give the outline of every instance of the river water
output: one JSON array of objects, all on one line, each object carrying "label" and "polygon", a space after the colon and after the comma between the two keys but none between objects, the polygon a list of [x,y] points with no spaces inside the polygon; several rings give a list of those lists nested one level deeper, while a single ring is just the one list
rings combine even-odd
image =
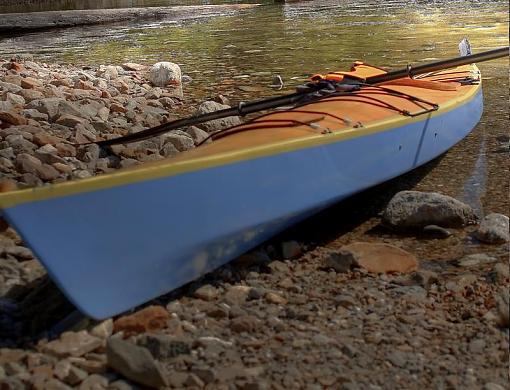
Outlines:
[{"label": "river water", "polygon": [[[368,0],[337,1],[312,1],[282,4],[267,3],[251,9],[194,16],[180,21],[142,21],[125,24],[80,27],[37,32],[16,36],[0,37],[0,57],[8,57],[14,54],[31,53],[38,60],[88,65],[117,64],[128,61],[150,64],[163,60],[176,62],[193,81],[185,86],[185,93],[197,100],[219,93],[227,95],[234,101],[281,93],[269,87],[275,74],[281,75],[286,85],[285,92],[302,82],[312,73],[347,68],[355,59],[385,67],[398,68],[410,63],[424,62],[456,56],[458,42],[465,37],[469,38],[475,52],[508,45],[508,0],[482,1],[469,0],[425,1],[391,0],[383,2]],[[449,193],[467,201],[483,213],[488,209],[508,213],[508,154],[503,147],[508,134],[508,58],[480,64],[484,80],[486,113],[476,131],[439,165],[422,185]],[[118,7],[172,5],[175,1],[147,0],[107,0],[93,1],[54,1],[52,7],[73,8]],[[0,8],[4,12],[20,12],[19,6]],[[46,10],[39,5],[25,10]],[[185,4],[201,4],[205,2],[188,2]]]}]

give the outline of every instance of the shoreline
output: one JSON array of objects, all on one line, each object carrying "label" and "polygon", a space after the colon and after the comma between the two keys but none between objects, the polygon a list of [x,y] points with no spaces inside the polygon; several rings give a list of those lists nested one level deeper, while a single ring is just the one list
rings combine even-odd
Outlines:
[{"label": "shoreline", "polygon": [[[0,236],[0,385],[9,388],[44,388],[121,389],[146,387],[228,389],[328,388],[357,389],[473,387],[500,390],[508,384],[508,315],[505,323],[504,312],[508,313],[508,244],[488,244],[475,240],[478,225],[433,230],[400,232],[384,228],[380,215],[394,194],[404,190],[432,191],[446,180],[440,168],[463,156],[458,149],[402,177],[357,195],[284,232],[257,249],[187,285],[126,314],[98,322],[80,315],[49,280],[42,266],[12,228],[2,225]],[[199,109],[203,102],[184,107],[192,98],[185,95],[187,78],[170,65],[164,65],[172,75],[160,86],[153,85],[150,65],[135,64],[88,66],[45,64],[27,57],[0,63],[0,175],[19,186],[31,186],[105,173],[118,168],[170,156],[191,147],[208,132],[193,127],[117,149],[118,158],[101,156],[95,147],[69,148],[69,142],[96,140],[146,128]],[[398,273],[374,272],[364,266],[350,266],[340,261],[346,248],[357,241],[369,246],[383,244],[405,251],[412,268]],[[229,104],[222,96],[216,96],[214,104]],[[468,139],[455,148],[473,146]],[[504,159],[496,153],[491,159]]]},{"label": "shoreline", "polygon": [[14,34],[54,28],[64,28],[88,25],[106,24],[111,23],[139,20],[172,20],[190,17],[199,13],[202,16],[216,12],[227,11],[233,11],[252,8],[257,6],[257,4],[227,4],[221,5],[182,6],[162,7],[132,8],[106,9],[75,10],[1,14],[0,23],[0,34]]}]

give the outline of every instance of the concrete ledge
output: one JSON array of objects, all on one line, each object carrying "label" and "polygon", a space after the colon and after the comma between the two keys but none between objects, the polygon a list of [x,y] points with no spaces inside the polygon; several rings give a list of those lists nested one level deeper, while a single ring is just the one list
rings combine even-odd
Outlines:
[{"label": "concrete ledge", "polygon": [[42,29],[70,27],[84,25],[103,24],[117,22],[147,19],[177,19],[183,17],[188,17],[194,14],[199,15],[221,11],[246,9],[255,7],[258,4],[227,4],[225,5],[211,5],[189,6],[135,8],[107,9],[79,10],[20,13],[2,14],[0,18],[0,33],[15,33],[24,32]]}]

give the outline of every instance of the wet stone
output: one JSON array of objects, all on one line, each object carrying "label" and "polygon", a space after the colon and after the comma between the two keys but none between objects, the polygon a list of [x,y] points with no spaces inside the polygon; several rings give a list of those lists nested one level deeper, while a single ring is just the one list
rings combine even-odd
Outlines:
[{"label": "wet stone", "polygon": [[383,213],[383,223],[389,226],[400,229],[411,228],[422,228],[428,225],[438,225],[442,227],[459,227],[471,224],[477,221],[477,217],[473,209],[469,206],[451,197],[437,193],[432,193],[413,191],[403,191],[398,193],[390,200]]},{"label": "wet stone", "polygon": [[473,254],[465,256],[459,260],[458,264],[462,267],[466,267],[466,268],[489,264],[497,262],[498,260],[497,258],[490,256],[484,253],[479,253],[477,254]]},{"label": "wet stone", "polygon": [[479,240],[485,243],[492,244],[500,244],[505,243],[509,241],[509,218],[505,215],[496,213],[492,213],[483,218],[479,227],[474,236]]}]

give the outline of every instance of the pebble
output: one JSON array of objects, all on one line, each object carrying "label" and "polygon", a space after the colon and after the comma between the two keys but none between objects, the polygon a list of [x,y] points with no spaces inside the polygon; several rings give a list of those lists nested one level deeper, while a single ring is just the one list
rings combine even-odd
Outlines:
[{"label": "pebble", "polygon": [[81,356],[98,348],[102,345],[102,341],[100,338],[90,335],[86,330],[76,332],[65,332],[56,340],[48,342],[43,348],[44,352],[59,357],[67,357],[72,356],[77,357]]},{"label": "pebble", "polygon": [[[238,116],[231,116],[223,118],[209,121],[196,126],[202,129],[209,133],[231,127],[240,124],[241,122]],[[214,101],[204,101],[198,108],[195,115],[200,115],[217,111],[230,108],[230,106],[225,105],[218,103]]]},{"label": "pebble", "polygon": [[182,81],[181,69],[177,64],[170,62],[159,62],[154,64],[150,70],[149,78],[152,84],[159,87],[164,87],[168,85],[180,85]]},{"label": "pebble", "polygon": [[193,294],[196,298],[206,301],[212,301],[216,299],[219,295],[219,293],[218,289],[210,285],[204,285],[195,290]]},{"label": "pebble", "polygon": [[267,302],[272,304],[283,305],[287,304],[288,301],[285,298],[278,294],[273,292],[268,292],[265,294],[265,298]]}]

